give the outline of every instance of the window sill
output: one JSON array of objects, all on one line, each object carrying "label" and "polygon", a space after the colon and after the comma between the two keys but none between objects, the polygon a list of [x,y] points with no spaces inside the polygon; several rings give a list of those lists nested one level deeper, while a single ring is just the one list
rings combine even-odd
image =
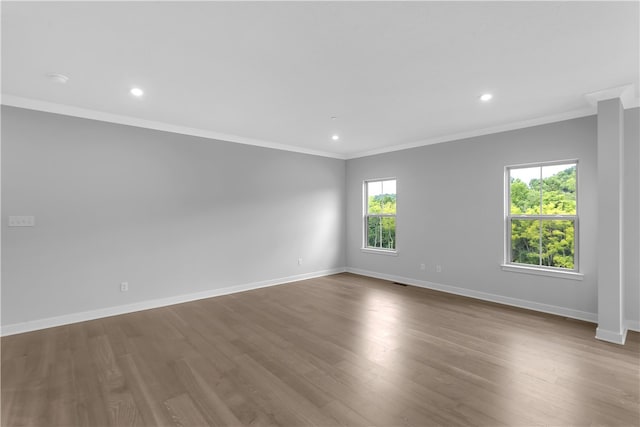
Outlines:
[{"label": "window sill", "polygon": [[361,248],[361,252],[365,253],[369,253],[381,255],[392,256],[398,256],[398,254],[397,250],[384,250],[369,248]]},{"label": "window sill", "polygon": [[563,271],[552,269],[548,269],[540,267],[530,266],[525,266],[510,264],[502,264],[501,267],[503,271],[506,271],[519,273],[536,275],[552,277],[574,280],[582,281],[584,278],[584,274],[578,272],[570,271]]}]

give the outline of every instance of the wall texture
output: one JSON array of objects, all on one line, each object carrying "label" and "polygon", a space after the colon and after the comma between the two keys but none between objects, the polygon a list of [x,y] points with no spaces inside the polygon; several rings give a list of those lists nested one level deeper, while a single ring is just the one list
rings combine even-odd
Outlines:
[{"label": "wall texture", "polygon": [[[205,139],[2,106],[2,326],[181,295],[322,273],[345,267],[345,161]],[[8,215],[35,215],[36,227],[7,227]],[[129,292],[119,292],[122,281],[129,282]]]},{"label": "wall texture", "polygon": [[[347,163],[347,264],[350,269],[401,277],[414,282],[420,281],[457,288],[463,293],[499,300],[511,299],[541,308],[548,306],[554,311],[593,320],[597,309],[596,238],[597,213],[596,162],[596,121],[594,116],[556,123],[351,160]],[[580,281],[503,271],[501,267],[504,255],[504,167],[511,165],[578,158],[578,171],[580,230],[580,262],[584,280]],[[364,179],[397,176],[397,257],[362,252],[362,183]],[[420,270],[420,263],[426,263],[426,270]],[[442,265],[442,272],[436,272],[436,265]]]},{"label": "wall texture", "polygon": [[624,159],[624,212],[623,263],[624,267],[623,280],[623,297],[625,302],[624,313],[629,326],[635,330],[640,330],[640,188],[640,108],[625,110]]}]

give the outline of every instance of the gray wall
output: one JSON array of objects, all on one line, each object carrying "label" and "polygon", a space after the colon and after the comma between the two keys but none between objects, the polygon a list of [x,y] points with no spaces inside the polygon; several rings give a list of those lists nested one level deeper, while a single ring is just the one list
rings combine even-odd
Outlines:
[{"label": "gray wall", "polygon": [[[114,306],[345,267],[345,161],[248,146],[2,106],[2,325],[6,325]],[[36,227],[7,227],[8,215],[36,215]],[[130,292],[120,293],[119,283],[128,280]],[[303,258],[302,266],[297,265],[298,256]]]},{"label": "gray wall", "polygon": [[[586,117],[578,119],[363,158],[349,160],[347,164],[347,265],[352,268],[450,286],[503,297],[519,299],[594,314],[597,308],[596,239],[597,212],[596,159],[596,117]],[[503,211],[505,166],[563,159],[579,159],[580,264],[585,280],[579,281],[502,271],[504,239]],[[362,252],[362,183],[364,179],[397,176],[397,257]],[[419,270],[420,263],[426,263],[426,271]],[[436,272],[436,264],[442,265],[442,272]]]},{"label": "gray wall", "polygon": [[640,108],[625,110],[624,159],[624,209],[623,216],[624,220],[623,261],[624,268],[623,279],[623,295],[625,302],[624,311],[625,319],[634,322],[630,325],[636,330],[640,330],[640,200]]},{"label": "gray wall", "polygon": [[[595,314],[597,309],[596,262],[597,206],[596,117],[589,117],[352,160],[341,161],[2,106],[2,325],[12,324],[162,298],[348,267],[386,275],[402,277]],[[584,281],[578,281],[501,271],[503,252],[503,173],[505,165],[579,158],[580,258]],[[626,319],[639,326],[640,205],[639,142],[640,109],[625,111],[625,193],[624,290]],[[362,225],[362,180],[393,176],[398,178],[398,257],[361,253]],[[8,215],[36,215],[36,228],[7,228]],[[118,292],[122,280],[130,283],[129,293]],[[435,264],[443,265],[443,272],[436,273]]]},{"label": "gray wall", "polygon": [[[597,319],[597,157],[596,116],[592,116],[551,124],[351,160],[347,161],[347,265],[351,270],[369,272],[379,276],[406,278],[414,282],[448,286],[462,289],[464,293],[497,296],[496,300],[514,299],[541,305],[560,307],[565,312],[575,311],[592,315],[584,318]],[[503,222],[504,166],[564,159],[579,159],[580,266],[585,280],[579,281],[502,271],[504,226]],[[639,124],[640,108],[625,111],[625,122],[624,255],[625,259],[624,282],[625,318],[634,329],[640,328],[640,286],[639,281],[640,245],[640,174]],[[398,179],[397,257],[362,252],[362,182],[367,179],[394,176]],[[435,272],[438,264],[442,266],[442,273]],[[426,264],[426,270],[420,270],[420,263]]]}]

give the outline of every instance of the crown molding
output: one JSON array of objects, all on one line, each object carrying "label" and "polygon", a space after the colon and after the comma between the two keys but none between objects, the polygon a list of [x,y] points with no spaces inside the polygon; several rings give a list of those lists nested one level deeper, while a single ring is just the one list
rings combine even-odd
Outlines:
[{"label": "crown molding", "polygon": [[460,140],[541,125],[593,115],[597,114],[597,101],[624,96],[623,105],[625,109],[640,107],[640,99],[633,96],[633,85],[626,85],[584,95],[591,106],[567,112],[458,133],[444,135],[403,144],[387,146],[376,149],[345,154],[313,150],[269,141],[249,138],[206,130],[110,113],[5,94],[1,95],[0,103],[4,105],[113,123],[157,130],[211,139],[317,156],[346,160],[393,152],[435,144]]},{"label": "crown molding", "polygon": [[514,130],[568,120],[597,114],[593,107],[586,107],[584,108],[563,113],[552,115],[521,121],[513,122],[497,126],[490,127],[459,133],[445,135],[438,137],[422,140],[404,144],[381,148],[373,150],[350,154],[346,159],[352,159],[386,153],[419,147],[429,145],[460,140]]},{"label": "crown molding", "polygon": [[236,143],[292,152],[344,160],[345,156],[340,154],[309,149],[263,140],[250,138],[207,130],[162,122],[115,114],[45,101],[27,98],[8,94],[2,94],[0,103],[9,106],[46,112],[106,122],[138,127],[186,135]]},{"label": "crown molding", "polygon": [[588,93],[584,95],[587,101],[591,106],[597,107],[598,102],[611,99],[619,98],[622,104],[625,109],[637,107],[639,103],[639,99],[635,97],[635,90],[634,84],[628,84],[619,86]]}]

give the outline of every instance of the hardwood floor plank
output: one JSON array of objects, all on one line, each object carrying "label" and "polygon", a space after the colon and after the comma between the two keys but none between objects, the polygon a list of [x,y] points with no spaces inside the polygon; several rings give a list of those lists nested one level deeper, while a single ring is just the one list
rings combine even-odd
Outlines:
[{"label": "hardwood floor plank", "polygon": [[46,418],[48,419],[51,426],[59,426],[64,427],[78,424],[77,414],[75,408],[77,402],[75,385],[73,379],[73,363],[72,363],[68,332],[66,329],[61,329],[61,333],[56,338],[54,356],[51,365],[51,370],[47,387],[48,395],[47,399],[48,405]]},{"label": "hardwood floor plank", "polygon": [[146,387],[146,390],[154,401],[158,402],[162,405],[171,398],[180,394],[185,393],[184,387],[175,372],[171,367],[172,358],[167,356],[170,354],[176,354],[176,348],[166,348],[166,346],[174,346],[175,340],[163,341],[157,341],[149,337],[137,337],[132,340],[133,351],[131,357]]},{"label": "hardwood floor plank", "polygon": [[101,335],[89,339],[89,345],[98,379],[101,385],[103,398],[107,406],[111,425],[120,426],[134,426],[141,425],[141,417],[133,398],[130,392],[127,388],[125,378],[117,363],[109,341],[106,335]]},{"label": "hardwood floor plank", "polygon": [[[450,425],[445,418],[438,414],[425,411],[416,411],[416,408],[409,406],[399,397],[389,393],[390,389],[373,386],[371,382],[366,382],[352,376],[328,371],[306,374],[308,379],[326,392],[334,396],[348,408],[360,417],[372,420],[372,425],[386,426],[391,425],[423,425],[427,423],[433,425]],[[413,423],[415,419],[422,420],[417,424]]]},{"label": "hardwood floor plank", "polygon": [[206,420],[206,425],[213,426],[229,426],[242,424],[229,407],[219,395],[211,384],[207,381],[198,373],[193,370],[188,361],[183,359],[174,362],[174,369],[184,385],[191,398],[197,406],[200,412]]},{"label": "hardwood floor plank", "polygon": [[[146,375],[142,366],[139,366],[136,360],[132,354],[126,354],[118,358],[122,372],[126,378],[133,399],[142,419],[142,423],[150,427],[157,426],[169,425],[173,422],[168,415],[162,402],[155,399],[150,390],[150,384],[154,381]],[[144,366],[144,361],[139,362]]]},{"label": "hardwood floor plank", "polygon": [[188,394],[181,394],[166,401],[165,404],[168,411],[171,415],[173,420],[173,424],[177,427],[208,426],[208,424],[200,412],[196,407]]},{"label": "hardwood floor plank", "polygon": [[95,364],[90,352],[88,341],[90,336],[95,336],[92,331],[94,326],[101,325],[100,321],[72,324],[67,327],[69,333],[70,356],[72,365],[72,375],[75,391],[76,403],[75,408],[78,425],[83,426],[106,426],[110,425],[109,413],[102,394],[101,387],[96,371]]},{"label": "hardwood floor plank", "polygon": [[347,427],[367,427],[377,425],[373,420],[367,419],[341,402],[336,400],[332,400],[325,405],[321,409],[338,421],[336,425]]},{"label": "hardwood floor plank", "polygon": [[400,287],[385,281],[346,273],[1,338],[1,426],[306,426],[460,426],[583,425],[640,426],[640,333],[629,332],[625,347],[594,340],[594,324],[413,287]]},{"label": "hardwood floor plank", "polygon": [[273,414],[268,411],[263,409],[259,402],[260,396],[251,389],[249,384],[245,383],[243,378],[237,375],[237,368],[223,372],[218,370],[215,365],[209,358],[201,357],[202,358],[190,359],[187,362],[200,386],[205,390],[212,388],[236,418],[240,421],[240,425],[251,426],[273,426],[278,425]]},{"label": "hardwood floor plank", "polygon": [[236,358],[236,363],[238,363],[239,373],[255,391],[261,394],[264,402],[268,402],[270,408],[277,420],[280,416],[295,420],[292,424],[288,420],[285,425],[307,425],[323,426],[336,424],[335,420],[324,414],[304,396],[300,395],[248,355],[243,355]]}]

